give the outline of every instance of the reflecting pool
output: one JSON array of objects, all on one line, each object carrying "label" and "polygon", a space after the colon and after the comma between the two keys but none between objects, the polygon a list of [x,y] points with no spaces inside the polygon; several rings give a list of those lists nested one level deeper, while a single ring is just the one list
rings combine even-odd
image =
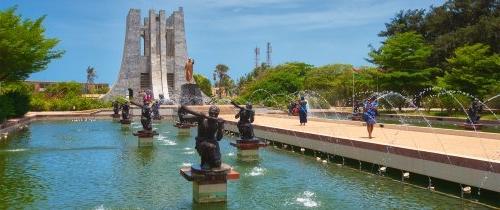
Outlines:
[{"label": "reflecting pool", "polygon": [[361,172],[334,164],[321,164],[311,157],[287,151],[278,150],[268,147],[260,151],[261,162],[245,163],[236,160],[236,148],[229,146],[228,138],[221,141],[221,151],[223,155],[223,161],[231,165],[242,174],[240,180],[228,182],[228,203],[193,205],[191,194],[191,183],[183,179],[179,174],[179,167],[198,162],[198,156],[194,148],[195,129],[191,129],[191,136],[180,135],[172,123],[166,122],[153,125],[161,135],[155,137],[154,147],[139,148],[132,132],[141,128],[140,123],[134,122],[129,129],[122,129],[120,124],[107,119],[89,122],[55,121],[44,121],[32,123],[27,131],[14,136],[7,141],[0,144],[0,209],[12,208],[47,209],[77,208],[88,209],[159,209],[305,209],[444,209],[481,209],[485,207],[393,181],[376,175]]}]

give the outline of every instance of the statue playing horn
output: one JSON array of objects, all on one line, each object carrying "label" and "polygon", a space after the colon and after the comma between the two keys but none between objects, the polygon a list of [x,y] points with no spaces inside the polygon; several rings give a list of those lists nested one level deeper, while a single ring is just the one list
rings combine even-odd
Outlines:
[{"label": "statue playing horn", "polygon": [[184,112],[194,115],[198,118],[198,133],[196,139],[196,143],[195,147],[198,153],[201,157],[201,162],[200,167],[205,170],[209,170],[221,167],[221,156],[219,144],[218,142],[222,139],[223,135],[224,125],[224,120],[218,117],[220,110],[217,106],[214,105],[210,106],[208,116],[203,113],[196,112],[183,105],[180,109]]},{"label": "statue playing horn", "polygon": [[189,58],[186,63],[185,66],[185,74],[186,80],[188,83],[192,83],[191,82],[193,78],[193,73],[194,59],[190,58]]}]

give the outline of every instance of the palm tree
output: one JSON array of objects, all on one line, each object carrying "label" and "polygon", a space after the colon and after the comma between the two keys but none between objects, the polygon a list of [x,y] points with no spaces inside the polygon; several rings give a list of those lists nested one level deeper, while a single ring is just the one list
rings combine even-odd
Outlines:
[{"label": "palm tree", "polygon": [[97,78],[96,72],[94,68],[95,67],[89,66],[88,65],[87,71],[86,69],[87,75],[86,92],[89,93],[89,85],[94,84],[94,79]]},{"label": "palm tree", "polygon": [[222,87],[224,78],[227,76],[227,72],[229,71],[229,67],[223,64],[219,64],[216,66],[215,73],[218,75],[219,79],[218,85],[219,89],[219,97],[220,99],[222,95],[221,88]]}]

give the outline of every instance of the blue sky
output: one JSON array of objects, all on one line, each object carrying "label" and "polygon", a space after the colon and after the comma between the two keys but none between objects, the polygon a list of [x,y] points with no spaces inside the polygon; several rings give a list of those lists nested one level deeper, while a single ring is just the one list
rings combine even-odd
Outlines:
[{"label": "blue sky", "polygon": [[261,61],[265,61],[265,47],[267,42],[271,42],[273,49],[272,60],[274,65],[290,61],[301,61],[317,66],[335,63],[348,63],[356,66],[369,65],[365,60],[369,51],[368,44],[379,46],[382,40],[377,35],[397,12],[403,9],[428,8],[432,5],[437,6],[443,4],[445,0],[222,0],[51,0],[1,0],[0,9],[17,5],[19,14],[27,18],[34,18],[47,15],[44,24],[48,37],[58,37],[61,41],[58,47],[67,51],[63,58],[53,61],[46,70],[32,75],[31,80],[50,80],[61,81],[66,80],[85,81],[85,71],[88,65],[94,66],[98,76],[96,82],[114,83],[120,67],[125,34],[125,18],[130,8],[139,8],[143,17],[151,9],[164,9],[169,13],[181,6],[184,7],[188,54],[196,60],[195,73],[202,73],[210,78],[215,66],[220,63],[228,65],[230,76],[235,79],[249,72],[254,66],[254,56],[253,51],[256,46],[261,47]]}]

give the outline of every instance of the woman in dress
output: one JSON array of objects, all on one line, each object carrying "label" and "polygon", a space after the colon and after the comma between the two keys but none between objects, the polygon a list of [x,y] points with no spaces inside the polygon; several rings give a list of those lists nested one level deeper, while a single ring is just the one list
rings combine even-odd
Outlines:
[{"label": "woman in dress", "polygon": [[365,101],[364,107],[363,118],[366,123],[369,136],[370,140],[372,138],[372,134],[374,126],[375,123],[376,125],[376,118],[378,102],[376,100],[376,96],[372,96],[366,103]]},{"label": "woman in dress", "polygon": [[304,98],[304,96],[301,96],[301,100],[299,102],[299,113],[300,125],[305,125],[307,122],[307,102]]}]

